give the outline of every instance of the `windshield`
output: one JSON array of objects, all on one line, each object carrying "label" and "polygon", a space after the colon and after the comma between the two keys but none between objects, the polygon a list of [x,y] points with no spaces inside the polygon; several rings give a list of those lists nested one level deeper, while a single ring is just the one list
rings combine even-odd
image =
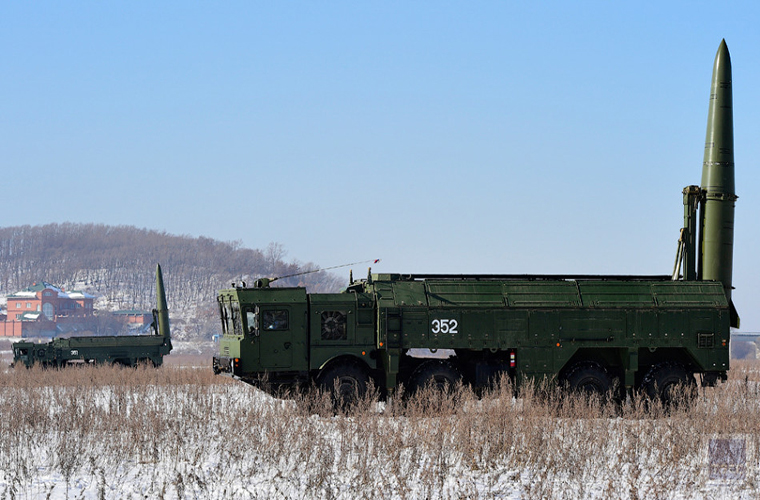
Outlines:
[{"label": "windshield", "polygon": [[220,317],[222,325],[222,332],[225,336],[228,332],[229,328],[227,309],[223,301],[223,297],[220,297],[218,302],[219,310]]},{"label": "windshield", "polygon": [[220,318],[221,318],[223,334],[236,335],[243,335],[243,331],[240,313],[240,306],[238,302],[234,301],[225,302],[223,297],[220,297],[219,302]]}]

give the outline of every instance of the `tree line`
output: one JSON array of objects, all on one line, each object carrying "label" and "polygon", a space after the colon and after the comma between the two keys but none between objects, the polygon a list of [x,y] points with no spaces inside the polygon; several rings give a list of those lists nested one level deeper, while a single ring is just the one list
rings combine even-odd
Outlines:
[{"label": "tree line", "polygon": [[[155,264],[161,263],[170,311],[192,317],[202,310],[205,317],[214,309],[216,290],[230,286],[231,282],[253,281],[256,277],[291,275],[318,268],[314,263],[285,262],[286,251],[280,243],[270,243],[264,250],[243,248],[241,242],[222,242],[210,238],[171,235],[164,232],[128,226],[113,226],[98,224],[58,223],[35,226],[26,225],[0,228],[0,294],[7,295],[44,280],[67,290],[75,289],[106,297],[115,308],[148,310],[155,307]],[[278,286],[305,286],[312,292],[337,291],[346,281],[328,272],[320,271],[277,281]]]}]

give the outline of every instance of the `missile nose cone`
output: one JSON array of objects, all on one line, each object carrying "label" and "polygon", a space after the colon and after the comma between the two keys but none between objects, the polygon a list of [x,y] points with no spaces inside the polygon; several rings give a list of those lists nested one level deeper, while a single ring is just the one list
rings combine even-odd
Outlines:
[{"label": "missile nose cone", "polygon": [[732,75],[731,60],[729,51],[725,40],[722,40],[715,57],[713,72],[713,84],[715,84],[717,78],[717,82],[722,88],[726,86],[730,89],[731,85]]},{"label": "missile nose cone", "polygon": [[718,60],[721,56],[726,57],[728,58],[728,62],[730,67],[730,56],[725,39],[722,39],[717,52],[716,55],[716,65]]},{"label": "missile nose cone", "polygon": [[159,311],[163,311],[167,310],[167,304],[164,286],[161,266],[157,263],[156,270],[156,286],[157,304],[157,308]]},{"label": "missile nose cone", "polygon": [[717,52],[716,56],[722,54],[720,53],[728,54],[728,50],[727,45],[725,39],[722,39]]}]

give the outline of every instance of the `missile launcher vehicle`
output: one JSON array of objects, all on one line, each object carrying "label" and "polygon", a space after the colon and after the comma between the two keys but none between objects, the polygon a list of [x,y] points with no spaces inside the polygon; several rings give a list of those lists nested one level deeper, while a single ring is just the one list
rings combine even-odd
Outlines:
[{"label": "missile launcher vehicle", "polygon": [[667,400],[676,387],[710,386],[726,379],[729,362],[730,328],[740,325],[731,297],[734,191],[731,74],[730,56],[724,40],[715,58],[701,186],[689,186],[683,191],[684,217],[673,275],[653,276],[459,275],[371,274],[355,282],[352,277],[342,293],[309,293],[303,288],[271,287],[272,278],[257,279],[252,287],[235,286],[217,293],[222,326],[219,355],[213,358],[213,371],[271,388],[315,383],[338,397],[364,394],[370,381],[388,393],[402,384],[411,391],[430,383],[443,386],[461,381],[481,388],[506,375],[518,383],[527,379],[550,379],[580,391],[597,392],[638,390]]},{"label": "missile launcher vehicle", "polygon": [[73,363],[116,364],[132,366],[142,363],[160,366],[165,355],[169,354],[172,348],[167,309],[161,269],[158,265],[156,274],[157,288],[157,309],[153,310],[153,335],[126,336],[87,336],[55,339],[48,343],[42,344],[23,341],[14,343],[12,347],[14,357],[13,366],[24,364],[28,368],[36,363],[48,367],[62,367]]}]

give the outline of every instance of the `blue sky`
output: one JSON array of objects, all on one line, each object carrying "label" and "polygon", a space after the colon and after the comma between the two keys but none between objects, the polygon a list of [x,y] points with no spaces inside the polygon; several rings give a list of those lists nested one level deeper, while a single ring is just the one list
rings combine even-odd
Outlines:
[{"label": "blue sky", "polygon": [[0,5],[0,153],[6,177],[4,226],[70,221],[133,225],[172,233],[241,241],[246,247],[263,248],[270,242],[281,242],[291,259],[327,266],[381,257],[380,272],[664,274],[671,273],[682,216],[681,188],[700,181],[712,62],[721,39],[726,38],[733,60],[737,202],[734,297],[746,331],[760,331],[756,220],[760,123],[760,7],[754,2],[471,2],[325,2],[5,2]]}]

